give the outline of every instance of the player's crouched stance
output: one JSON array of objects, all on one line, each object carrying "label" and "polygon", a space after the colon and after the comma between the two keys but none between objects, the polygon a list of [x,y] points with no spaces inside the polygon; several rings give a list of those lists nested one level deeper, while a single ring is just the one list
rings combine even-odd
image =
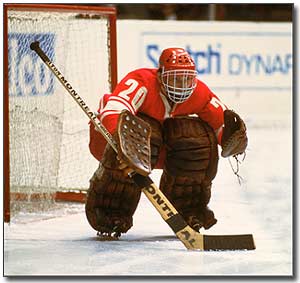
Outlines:
[{"label": "player's crouched stance", "polygon": [[[238,155],[244,152],[247,146],[246,126],[238,115],[226,107],[209,89],[205,84],[196,78],[195,64],[187,52],[180,48],[168,48],[161,54],[159,62],[159,69],[138,69],[128,74],[117,86],[111,95],[105,95],[101,100],[99,112],[99,118],[111,133],[115,133],[119,114],[125,109],[138,116],[149,124],[152,130],[150,139],[151,151],[151,167],[163,169],[160,185],[160,189],[192,228],[197,231],[201,228],[210,229],[217,221],[213,212],[208,207],[211,196],[212,180],[216,177],[219,156],[218,151],[218,143],[222,146],[221,156],[225,157]],[[110,146],[106,145],[103,137],[90,125],[90,151],[101,163],[91,179],[86,204],[86,215],[91,226],[101,234],[118,237],[129,230],[133,224],[133,215],[140,199],[141,191],[133,181],[120,167],[120,163]]]}]

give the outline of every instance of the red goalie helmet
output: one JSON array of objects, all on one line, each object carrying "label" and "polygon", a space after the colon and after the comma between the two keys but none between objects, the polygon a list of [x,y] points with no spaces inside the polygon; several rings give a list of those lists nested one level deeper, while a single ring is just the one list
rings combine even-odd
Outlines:
[{"label": "red goalie helmet", "polygon": [[197,74],[195,64],[188,52],[181,48],[168,48],[163,51],[159,59],[159,67],[161,71],[161,81],[163,88],[168,96],[170,100],[176,103],[181,103],[188,99],[192,94],[195,88],[197,83],[196,78]]}]

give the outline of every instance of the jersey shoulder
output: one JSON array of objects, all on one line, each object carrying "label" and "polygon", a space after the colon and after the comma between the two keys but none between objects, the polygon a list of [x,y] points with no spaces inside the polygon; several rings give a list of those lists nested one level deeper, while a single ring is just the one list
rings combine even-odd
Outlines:
[{"label": "jersey shoulder", "polygon": [[212,93],[212,92],[206,84],[202,81],[198,79],[197,80],[197,84],[192,96],[195,99],[199,100],[203,103],[208,102],[211,98],[213,94]]},{"label": "jersey shoulder", "polygon": [[204,82],[197,78],[197,83],[196,90],[206,91],[211,92],[209,88]]}]

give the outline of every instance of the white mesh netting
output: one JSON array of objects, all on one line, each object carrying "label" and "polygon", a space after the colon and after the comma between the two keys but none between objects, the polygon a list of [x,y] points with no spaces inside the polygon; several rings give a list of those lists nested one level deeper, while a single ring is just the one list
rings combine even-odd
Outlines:
[{"label": "white mesh netting", "polygon": [[77,13],[65,12],[54,12],[14,11],[10,10],[8,14],[8,51],[9,73],[9,119],[10,187],[11,193],[33,194],[37,193],[48,194],[59,190],[88,189],[89,180],[99,163],[91,155],[88,148],[89,135],[87,118],[80,108],[38,57],[29,47],[31,42],[38,40],[41,47],[92,110],[97,111],[100,96],[110,91],[109,54],[108,34],[109,28],[107,17],[79,17]]}]

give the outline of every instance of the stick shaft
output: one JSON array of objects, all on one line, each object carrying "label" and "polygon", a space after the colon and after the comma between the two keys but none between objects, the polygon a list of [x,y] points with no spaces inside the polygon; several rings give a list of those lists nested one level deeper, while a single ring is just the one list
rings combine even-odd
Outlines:
[{"label": "stick shaft", "polygon": [[115,142],[112,137],[112,136],[102,124],[94,113],[94,112],[90,110],[90,109],[79,95],[69,82],[44,52],[39,46],[39,42],[35,42],[30,45],[30,48],[36,52],[37,54],[48,67],[51,71],[61,83],[63,86],[73,98],[76,102],[81,108],[91,121],[94,125],[97,130],[103,135],[107,142],[111,145],[113,149],[117,152],[117,147]]}]

